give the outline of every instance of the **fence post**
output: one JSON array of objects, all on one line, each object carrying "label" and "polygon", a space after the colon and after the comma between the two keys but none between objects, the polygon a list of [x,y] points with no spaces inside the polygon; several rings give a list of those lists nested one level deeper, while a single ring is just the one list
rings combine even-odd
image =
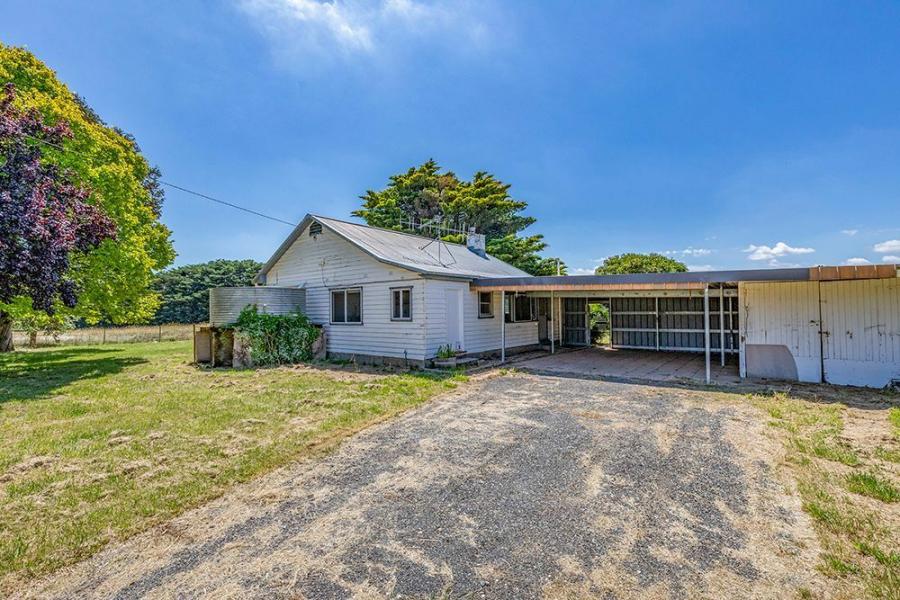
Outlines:
[{"label": "fence post", "polygon": [[160,323],[158,326],[158,342],[161,342],[162,332],[162,326]]},{"label": "fence post", "polygon": [[105,344],[106,342],[106,327],[105,324],[102,328],[102,339],[101,344]]}]

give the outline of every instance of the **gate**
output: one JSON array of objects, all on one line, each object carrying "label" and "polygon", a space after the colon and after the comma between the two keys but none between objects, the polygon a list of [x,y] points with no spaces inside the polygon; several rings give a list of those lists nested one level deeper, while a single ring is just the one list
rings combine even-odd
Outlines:
[{"label": "gate", "polygon": [[586,346],[590,344],[587,304],[587,298],[565,298],[563,305],[564,316],[563,323],[564,330],[563,335],[563,344],[573,346]]}]

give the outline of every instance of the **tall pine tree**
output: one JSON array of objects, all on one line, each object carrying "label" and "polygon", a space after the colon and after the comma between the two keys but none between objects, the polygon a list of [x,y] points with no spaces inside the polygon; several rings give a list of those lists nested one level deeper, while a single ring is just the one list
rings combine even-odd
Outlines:
[{"label": "tall pine tree", "polygon": [[[458,226],[465,224],[485,234],[489,253],[533,275],[556,274],[558,259],[541,257],[539,253],[548,247],[541,234],[520,237],[520,233],[537,221],[532,217],[522,214],[528,204],[510,196],[510,186],[484,171],[476,172],[470,181],[462,180],[452,171],[442,172],[440,167],[433,159],[428,161],[403,173],[391,176],[387,187],[378,191],[369,190],[361,197],[364,205],[352,214],[362,218],[370,225],[392,229],[416,232],[409,222],[435,221]],[[447,241],[462,241],[460,235],[447,235]],[[560,262],[563,273],[565,266]]]}]

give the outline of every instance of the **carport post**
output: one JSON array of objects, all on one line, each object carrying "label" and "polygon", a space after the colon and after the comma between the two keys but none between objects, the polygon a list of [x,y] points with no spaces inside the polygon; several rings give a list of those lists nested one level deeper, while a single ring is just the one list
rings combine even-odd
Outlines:
[{"label": "carport post", "polygon": [[505,312],[506,308],[505,297],[505,290],[501,290],[501,303],[500,312],[501,334],[501,363],[505,363]]},{"label": "carport post", "polygon": [[724,325],[724,283],[720,285],[719,310],[719,325],[720,323],[719,334],[721,367],[725,366]]},{"label": "carport post", "polygon": [[553,290],[551,288],[550,295],[550,327],[548,328],[550,332],[550,336],[551,354],[555,354],[555,337],[556,333],[555,329],[554,306],[555,299]]},{"label": "carport post", "polygon": [[711,360],[710,337],[710,323],[709,300],[709,286],[707,283],[704,288],[704,336],[705,358],[705,380],[708,385],[711,381]]}]

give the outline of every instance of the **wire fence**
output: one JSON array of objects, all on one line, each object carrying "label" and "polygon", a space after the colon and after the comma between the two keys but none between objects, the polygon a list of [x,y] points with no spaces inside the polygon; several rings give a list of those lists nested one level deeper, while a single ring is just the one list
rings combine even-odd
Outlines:
[{"label": "wire fence", "polygon": [[152,325],[109,327],[93,327],[72,329],[56,334],[47,334],[39,331],[34,337],[26,331],[13,331],[13,342],[16,347],[71,345],[113,344],[122,343],[175,341],[192,339],[194,329],[204,324],[168,324],[164,325]]}]

